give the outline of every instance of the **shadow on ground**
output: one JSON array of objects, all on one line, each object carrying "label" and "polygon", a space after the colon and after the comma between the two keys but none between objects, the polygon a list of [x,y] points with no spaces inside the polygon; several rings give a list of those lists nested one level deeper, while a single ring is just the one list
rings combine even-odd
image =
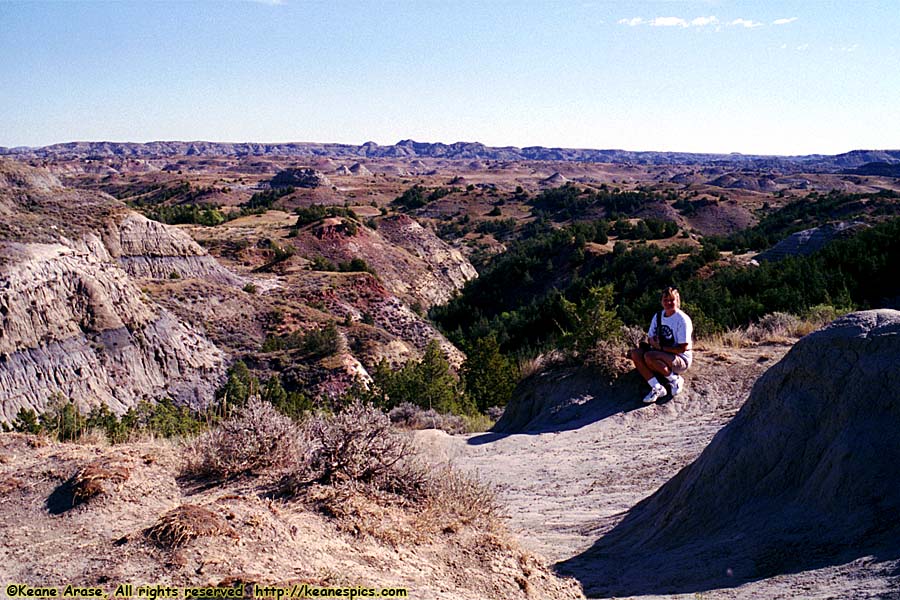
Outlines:
[{"label": "shadow on ground", "polygon": [[[527,379],[520,384],[501,418],[491,431],[469,439],[469,445],[488,444],[513,434],[538,434],[579,429],[593,423],[646,406],[641,401],[647,390],[646,384],[636,372],[630,372],[611,383],[603,376],[588,368],[574,368],[570,369],[543,372]],[[666,403],[668,397],[659,403]]]},{"label": "shadow on ground", "polygon": [[[791,574],[845,564],[863,558],[883,565],[872,569],[882,571],[883,576],[894,578],[900,573],[900,545],[897,541],[897,527],[887,529],[847,544],[835,539],[823,539],[806,523],[795,532],[773,537],[762,530],[759,522],[736,523],[709,536],[701,534],[681,545],[670,547],[646,547],[630,549],[629,538],[634,532],[629,521],[642,504],[638,504],[620,525],[599,540],[587,551],[556,564],[554,568],[559,575],[573,577],[581,583],[588,597],[630,597],[648,595],[690,594],[707,592],[715,589],[732,588],[778,575]],[[813,529],[824,530],[830,525],[823,521]]]}]

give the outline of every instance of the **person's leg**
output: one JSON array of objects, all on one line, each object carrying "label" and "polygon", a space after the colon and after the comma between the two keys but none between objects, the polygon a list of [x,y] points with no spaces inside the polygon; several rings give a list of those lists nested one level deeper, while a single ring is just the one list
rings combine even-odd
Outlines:
[{"label": "person's leg", "polygon": [[629,356],[639,373],[645,380],[649,380],[654,377],[654,374],[645,361],[645,351],[635,348],[630,351]]},{"label": "person's leg", "polygon": [[634,349],[628,354],[638,371],[647,382],[652,390],[644,397],[643,402],[648,404],[654,402],[665,395],[665,389],[659,382],[656,377],[647,360],[647,355],[653,352],[645,352],[639,349]]},{"label": "person's leg", "polygon": [[672,374],[672,364],[675,358],[675,355],[665,352],[652,350],[645,353],[643,357],[644,362],[649,370],[656,374],[659,374],[667,377]]},{"label": "person's leg", "polygon": [[684,379],[679,375],[687,369],[687,364],[682,357],[665,352],[658,352],[654,351],[646,353],[651,356],[645,356],[645,362],[650,369],[656,373],[664,375],[670,384],[672,396],[676,396],[682,392],[684,388]]}]

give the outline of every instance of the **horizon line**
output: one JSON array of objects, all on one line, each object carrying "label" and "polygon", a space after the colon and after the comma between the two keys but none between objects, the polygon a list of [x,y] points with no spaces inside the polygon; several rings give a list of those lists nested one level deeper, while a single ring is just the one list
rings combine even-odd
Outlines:
[{"label": "horizon line", "polygon": [[408,137],[391,144],[382,144],[369,140],[360,144],[340,142],[288,141],[216,141],[205,139],[190,140],[186,139],[160,139],[140,142],[132,141],[97,140],[72,140],[37,146],[0,146],[0,152],[6,153],[42,150],[58,146],[78,144],[150,145],[155,144],[200,144],[290,146],[294,145],[339,146],[360,148],[371,145],[384,148],[394,147],[406,143],[420,144],[433,146],[478,145],[486,149],[509,150],[518,150],[537,149],[606,152],[622,152],[638,154],[668,154],[760,157],[795,158],[837,156],[854,152],[884,152],[900,150],[893,148],[855,148],[835,154],[820,153],[798,154],[774,154],[746,153],[738,151],[724,152],[668,150],[630,150],[622,148],[602,148],[534,145],[524,146],[507,145],[501,146],[491,146],[479,141],[433,142],[420,142]]}]

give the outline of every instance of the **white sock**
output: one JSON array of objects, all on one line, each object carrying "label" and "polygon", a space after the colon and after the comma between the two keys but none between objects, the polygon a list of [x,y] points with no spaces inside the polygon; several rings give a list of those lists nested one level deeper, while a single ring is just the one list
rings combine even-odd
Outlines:
[{"label": "white sock", "polygon": [[659,386],[661,385],[657,379],[655,378],[657,377],[652,377],[647,383],[649,384],[652,389],[654,389]]},{"label": "white sock", "polygon": [[672,383],[676,382],[678,377],[679,376],[675,373],[673,371],[670,375],[666,376],[667,380]]}]

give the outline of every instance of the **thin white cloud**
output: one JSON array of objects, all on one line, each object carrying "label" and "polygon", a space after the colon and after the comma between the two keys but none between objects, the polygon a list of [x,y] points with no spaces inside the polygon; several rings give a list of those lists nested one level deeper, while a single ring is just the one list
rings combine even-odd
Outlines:
[{"label": "thin white cloud", "polygon": [[[625,25],[633,27],[647,25],[654,27],[677,27],[682,28],[697,27],[701,28],[706,27],[714,27],[717,31],[720,30],[722,25],[726,25],[752,29],[764,26],[763,23],[750,19],[738,18],[726,23],[721,22],[714,14],[707,16],[700,16],[689,20],[681,17],[671,16],[660,16],[649,19],[645,19],[641,17],[625,18],[618,20],[617,23],[621,25]],[[780,19],[778,21],[790,22],[798,18]]]},{"label": "thin white cloud", "polygon": [[806,43],[800,45],[796,47],[796,50],[802,52],[808,50],[810,46],[808,43]]},{"label": "thin white cloud", "polygon": [[747,19],[739,18],[734,20],[729,24],[732,26],[742,26],[746,28],[756,28],[762,26],[762,23]]},{"label": "thin white cloud", "polygon": [[693,26],[698,27],[702,27],[712,25],[718,25],[719,21],[717,17],[713,16],[706,17],[698,17],[693,19],[690,23]]},{"label": "thin white cloud", "polygon": [[685,28],[689,26],[688,22],[684,19],[677,17],[657,17],[650,22],[650,26],[659,27],[681,27]]},{"label": "thin white cloud", "polygon": [[798,17],[793,17],[789,18],[780,18],[773,21],[773,25],[785,25],[794,22],[798,20]]}]

